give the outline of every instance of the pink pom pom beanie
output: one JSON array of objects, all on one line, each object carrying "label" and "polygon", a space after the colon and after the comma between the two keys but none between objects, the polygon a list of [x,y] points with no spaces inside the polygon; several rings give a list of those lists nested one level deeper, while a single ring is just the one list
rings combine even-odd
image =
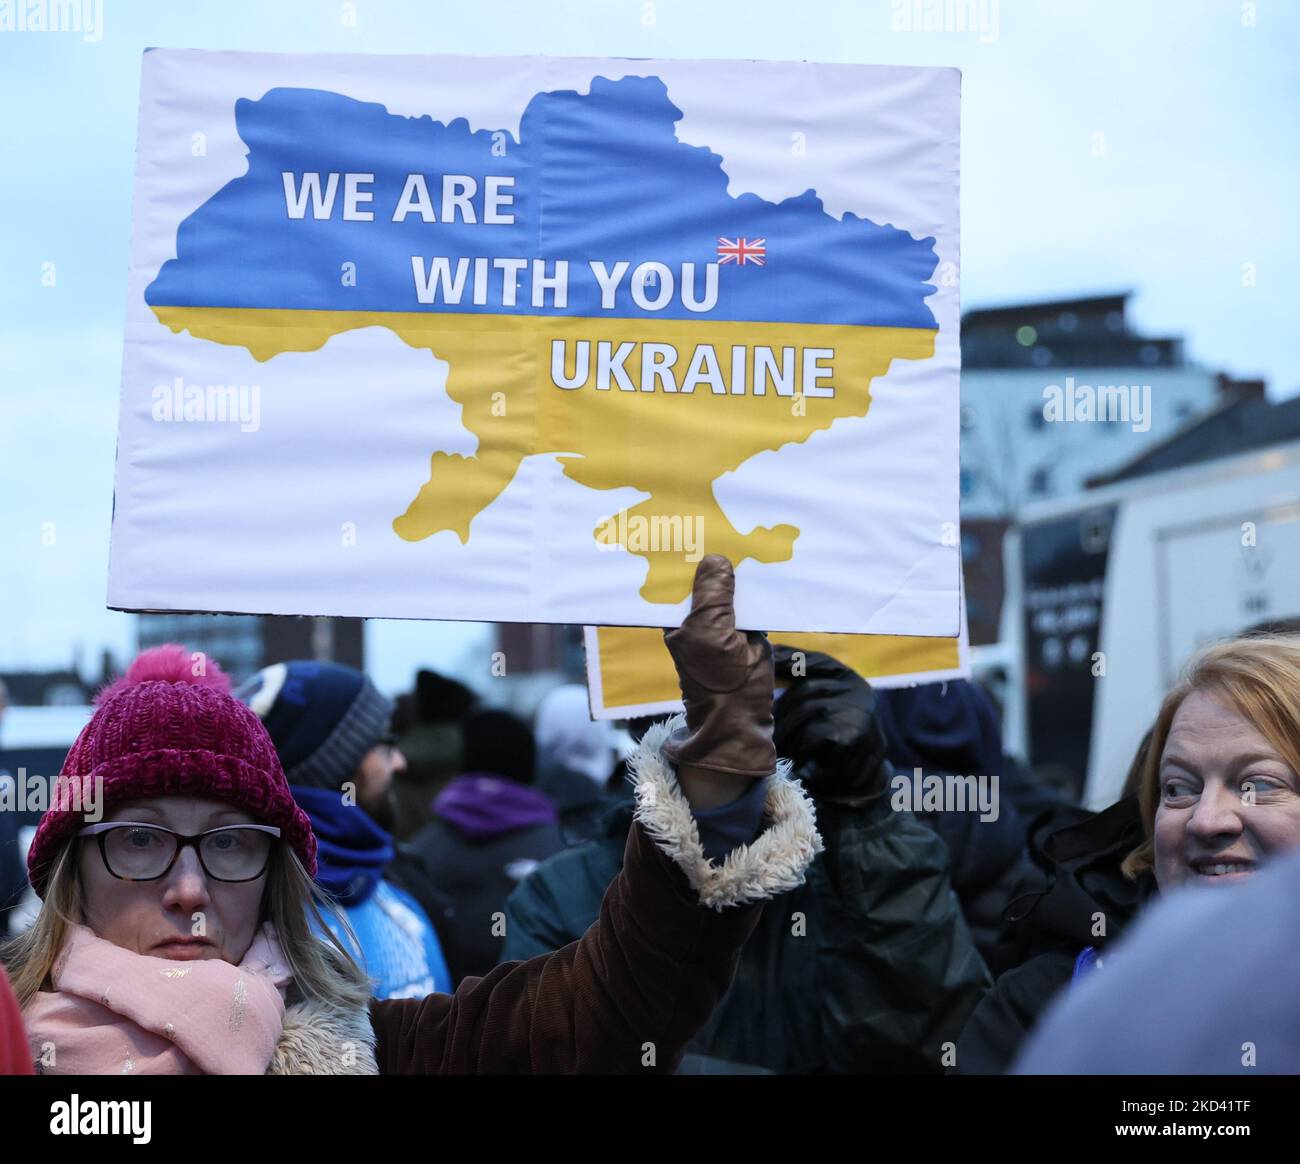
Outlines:
[{"label": "pink pom pom beanie", "polygon": [[231,802],[262,823],[280,827],[282,839],[293,848],[311,876],[316,874],[316,843],[308,817],[295,803],[273,744],[257,715],[231,694],[229,678],[210,660],[193,657],[181,646],[170,644],[141,653],[121,679],[106,688],[96,700],[96,711],[71,748],[28,852],[28,873],[35,891],[43,898],[49,869],[64,842],[83,825],[87,811],[99,815],[123,801],[167,795],[201,796]]}]

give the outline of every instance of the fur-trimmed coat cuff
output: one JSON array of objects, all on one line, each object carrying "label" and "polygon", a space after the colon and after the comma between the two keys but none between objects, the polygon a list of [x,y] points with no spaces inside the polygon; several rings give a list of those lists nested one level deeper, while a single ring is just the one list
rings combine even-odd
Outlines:
[{"label": "fur-trimmed coat cuff", "polygon": [[627,763],[635,789],[635,818],[657,846],[682,869],[701,903],[716,910],[768,899],[802,885],[809,863],[823,848],[810,798],[790,776],[790,761],[779,759],[775,773],[768,777],[764,814],[765,830],[751,843],[734,849],[719,866],[705,858],[695,818],[671,765],[662,754],[662,744],[675,729],[685,724],[682,714],[650,728]]},{"label": "fur-trimmed coat cuff", "polygon": [[266,1074],[285,1075],[309,1074],[313,1075],[346,1074],[374,1075],[379,1073],[375,1055],[375,1034],[368,1009],[363,1007],[351,1012],[341,1010],[321,1002],[301,1001],[286,1008],[282,1031]]}]

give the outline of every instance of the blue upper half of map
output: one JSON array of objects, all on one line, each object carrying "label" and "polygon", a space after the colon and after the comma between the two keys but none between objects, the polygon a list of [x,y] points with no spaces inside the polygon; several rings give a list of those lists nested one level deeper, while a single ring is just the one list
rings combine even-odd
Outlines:
[{"label": "blue upper half of map", "polygon": [[[814,190],[774,203],[752,193],[730,194],[722,156],[675,137],[681,115],[660,78],[631,76],[617,80],[595,77],[588,92],[556,91],[536,94],[521,117],[518,139],[505,131],[393,114],[384,106],[317,89],[279,88],[235,104],[236,128],[248,151],[248,168],[185,218],[177,232],[177,258],[167,261],[145,293],[153,306],[538,315],[786,322],[935,329],[937,325],[925,298],[935,293],[936,241],[850,214],[829,215]],[[467,289],[457,304],[418,302],[411,256],[478,259],[506,256],[570,263],[567,305],[535,305],[523,279],[515,306],[504,306],[495,270],[486,303],[476,304]],[[704,315],[689,310],[678,293],[659,311],[631,302],[624,278],[615,310],[601,309],[601,289],[587,262],[663,263],[679,281],[682,263],[694,264],[698,290],[723,238],[763,240],[765,262],[721,265],[716,305]],[[482,182],[487,174],[511,179],[511,223],[423,221],[418,213],[392,220],[409,174],[424,175],[435,212],[441,210],[442,175],[469,175]],[[284,174],[340,175],[331,217],[289,218]],[[370,222],[343,219],[345,173],[373,174]]]}]

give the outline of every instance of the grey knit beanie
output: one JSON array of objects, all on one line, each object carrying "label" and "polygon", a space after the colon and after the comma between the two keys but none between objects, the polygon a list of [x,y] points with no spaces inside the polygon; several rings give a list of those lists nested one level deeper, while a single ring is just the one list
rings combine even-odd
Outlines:
[{"label": "grey knit beanie", "polygon": [[274,744],[290,784],[335,789],[353,778],[365,754],[382,740],[388,731],[394,705],[363,673],[345,665],[329,662],[294,661],[265,667],[235,692],[262,720]]}]

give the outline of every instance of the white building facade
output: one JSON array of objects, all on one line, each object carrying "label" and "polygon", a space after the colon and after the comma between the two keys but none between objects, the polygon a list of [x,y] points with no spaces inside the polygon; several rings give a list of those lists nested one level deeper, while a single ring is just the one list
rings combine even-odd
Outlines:
[{"label": "white building facade", "polygon": [[1126,294],[969,312],[963,322],[961,487],[963,520],[1014,518],[1023,505],[1081,491],[1090,478],[1114,469],[1223,402],[1222,377],[1184,362],[1181,340],[1144,338],[1130,331],[1125,316]]}]

